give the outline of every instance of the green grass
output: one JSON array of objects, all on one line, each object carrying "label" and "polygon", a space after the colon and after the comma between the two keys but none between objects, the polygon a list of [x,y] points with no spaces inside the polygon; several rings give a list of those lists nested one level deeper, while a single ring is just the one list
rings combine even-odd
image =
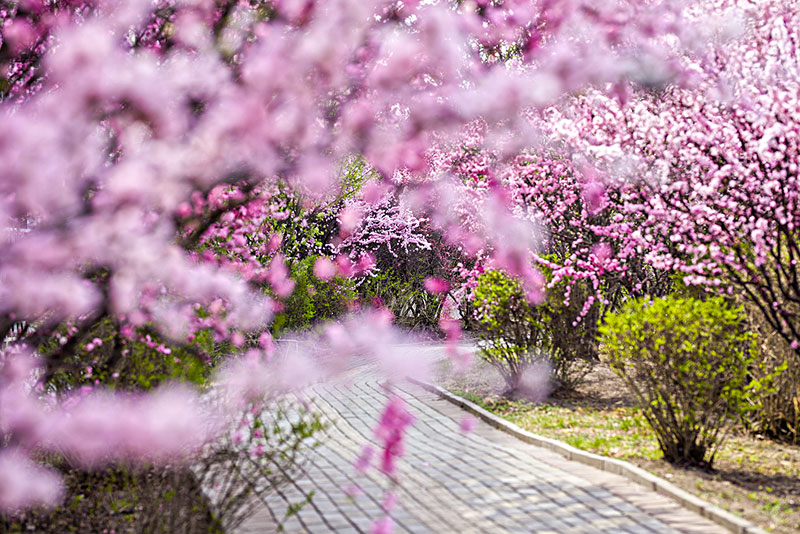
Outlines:
[{"label": "green grass", "polygon": [[652,459],[660,459],[662,455],[652,432],[638,409],[633,407],[619,407],[604,409],[599,409],[586,406],[576,406],[566,407],[554,405],[544,405],[493,397],[485,398],[470,392],[455,391],[455,393],[469,400],[525,429],[548,438],[557,439],[585,451],[622,458],[637,457]]}]

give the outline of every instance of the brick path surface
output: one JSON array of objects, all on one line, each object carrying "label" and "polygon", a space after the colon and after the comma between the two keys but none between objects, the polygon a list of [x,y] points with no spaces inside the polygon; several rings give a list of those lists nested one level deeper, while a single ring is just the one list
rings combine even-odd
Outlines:
[{"label": "brick path surface", "polygon": [[[618,476],[566,459],[555,453],[523,442],[478,420],[475,430],[467,435],[458,430],[465,411],[414,385],[404,384],[398,390],[416,419],[405,441],[406,454],[399,463],[398,504],[392,513],[396,533],[524,533],[553,534],[576,533],[667,533],[718,534],[729,532],[670,500]],[[283,522],[284,533],[369,533],[372,522],[383,516],[381,508],[382,493],[392,484],[375,468],[359,476],[352,465],[365,443],[374,442],[373,430],[387,395],[372,368],[366,365],[351,371],[346,384],[325,384],[315,388],[314,403],[329,424],[322,446],[313,451],[300,476],[268,498],[253,516],[236,530],[236,534],[263,534],[275,532],[289,504],[299,502],[313,490],[313,499],[301,511]],[[364,493],[354,498],[348,496],[347,487],[358,486]]]}]

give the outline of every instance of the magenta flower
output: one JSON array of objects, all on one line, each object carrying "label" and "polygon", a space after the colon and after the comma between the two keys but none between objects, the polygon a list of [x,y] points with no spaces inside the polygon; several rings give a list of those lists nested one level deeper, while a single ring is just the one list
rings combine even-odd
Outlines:
[{"label": "magenta flower", "polygon": [[407,409],[403,400],[395,395],[390,398],[385,407],[375,433],[376,437],[383,442],[383,449],[381,459],[381,470],[388,475],[394,475],[396,471],[396,459],[404,453],[403,442],[404,434],[407,428],[413,421],[413,417]]}]

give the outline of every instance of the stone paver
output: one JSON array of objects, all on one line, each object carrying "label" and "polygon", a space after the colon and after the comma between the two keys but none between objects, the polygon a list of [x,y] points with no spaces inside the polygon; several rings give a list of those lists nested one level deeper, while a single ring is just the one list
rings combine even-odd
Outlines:
[{"label": "stone paver", "polygon": [[[416,419],[406,438],[406,454],[399,463],[399,485],[395,489],[400,501],[392,515],[397,533],[538,533],[722,534],[728,531],[683,508],[670,499],[635,484],[622,477],[565,458],[553,452],[523,442],[480,421],[469,435],[459,432],[459,423],[466,412],[415,385],[404,384],[398,390]],[[382,516],[381,495],[392,483],[375,468],[359,476],[352,465],[365,443],[374,442],[372,432],[387,395],[370,366],[363,366],[350,373],[348,384],[327,384],[315,388],[314,403],[330,424],[321,446],[313,451],[300,477],[267,499],[255,515],[238,528],[235,534],[264,534],[275,532],[288,504],[301,501],[313,490],[313,499],[298,514],[283,522],[284,533],[369,533],[372,522]],[[364,492],[353,499],[347,495],[347,487],[359,486]]]}]

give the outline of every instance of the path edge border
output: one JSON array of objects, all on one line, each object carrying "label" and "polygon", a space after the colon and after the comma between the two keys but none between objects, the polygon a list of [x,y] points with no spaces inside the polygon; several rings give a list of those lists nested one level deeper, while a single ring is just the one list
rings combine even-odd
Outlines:
[{"label": "path edge border", "polygon": [[568,459],[594,467],[601,470],[622,476],[631,481],[670,498],[686,508],[708,519],[735,534],[769,534],[765,530],[692,494],[653,474],[628,462],[583,451],[560,441],[534,434],[488,411],[474,403],[433,384],[409,377],[410,381],[473,414],[492,426],[514,436],[523,441],[555,452]]}]

